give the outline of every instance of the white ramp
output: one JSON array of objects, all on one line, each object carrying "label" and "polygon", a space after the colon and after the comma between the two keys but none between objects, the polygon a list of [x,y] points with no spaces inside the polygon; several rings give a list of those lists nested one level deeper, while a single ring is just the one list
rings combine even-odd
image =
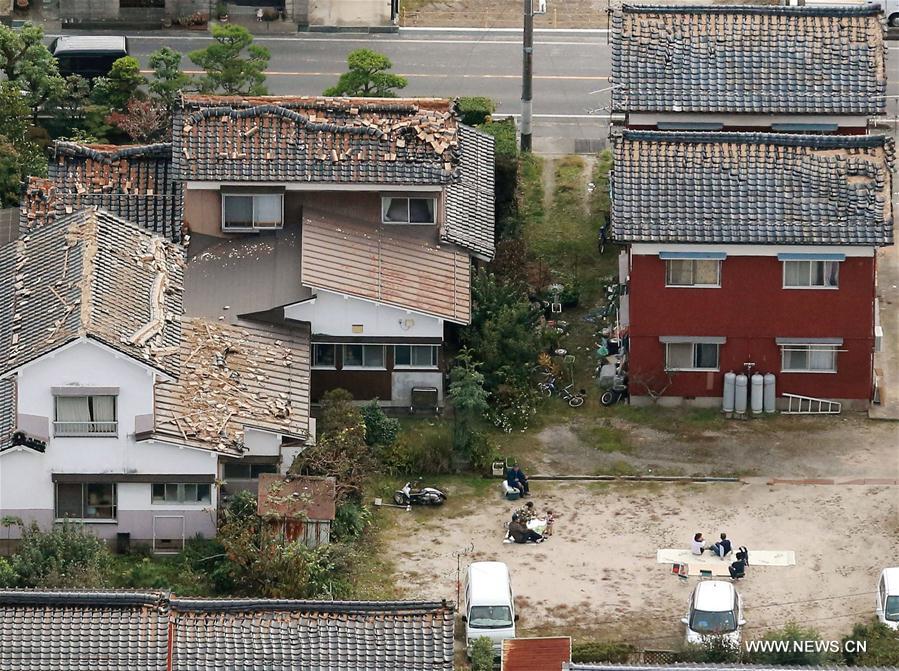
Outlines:
[{"label": "white ramp", "polygon": [[[724,559],[719,558],[707,551],[702,555],[695,555],[688,549],[658,549],[657,554],[657,563],[672,564],[678,563],[690,565],[691,572],[694,566],[705,569],[709,567],[722,566],[726,568],[723,575],[727,575],[726,567],[735,560],[736,547],[733,552]],[[755,550],[749,547],[749,566],[791,566],[796,565],[795,552],[788,550]]]}]

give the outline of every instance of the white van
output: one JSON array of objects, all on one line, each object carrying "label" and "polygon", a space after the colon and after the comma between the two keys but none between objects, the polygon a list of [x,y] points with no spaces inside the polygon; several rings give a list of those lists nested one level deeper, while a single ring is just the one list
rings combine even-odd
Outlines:
[{"label": "white van", "polygon": [[899,630],[899,567],[884,568],[881,574],[876,593],[876,613],[878,620],[893,630]]},{"label": "white van", "polygon": [[682,621],[686,626],[686,643],[691,644],[700,644],[709,636],[721,636],[735,646],[740,644],[741,628],[745,623],[742,616],[742,600],[731,582],[720,580],[706,580],[698,583],[691,595],[688,613]]},{"label": "white van", "polygon": [[516,613],[513,594],[507,564],[500,562],[473,562],[468,569],[465,590],[465,609],[463,617],[466,627],[466,649],[469,653],[474,641],[485,636],[491,639],[495,656],[500,656],[503,639],[515,638],[515,622],[518,618]]}]

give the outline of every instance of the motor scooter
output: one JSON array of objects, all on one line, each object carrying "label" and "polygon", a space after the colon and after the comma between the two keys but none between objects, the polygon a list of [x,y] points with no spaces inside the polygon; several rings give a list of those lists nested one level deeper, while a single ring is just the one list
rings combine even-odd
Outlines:
[{"label": "motor scooter", "polygon": [[[447,498],[447,494],[438,488],[426,486],[413,489],[412,482],[407,482],[402,489],[398,490],[394,494],[393,499],[396,504],[401,506],[414,505],[442,505]],[[418,480],[414,482],[418,485],[422,481]]]}]

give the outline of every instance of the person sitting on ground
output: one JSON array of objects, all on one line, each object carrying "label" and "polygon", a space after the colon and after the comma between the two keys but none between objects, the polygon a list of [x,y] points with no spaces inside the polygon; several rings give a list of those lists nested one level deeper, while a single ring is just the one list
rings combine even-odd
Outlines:
[{"label": "person sitting on ground", "polygon": [[731,541],[727,539],[726,534],[722,532],[720,535],[720,540],[711,547],[714,554],[723,559],[732,552],[732,546]]},{"label": "person sitting on ground", "polygon": [[516,511],[520,521],[526,525],[532,520],[537,518],[537,514],[534,505],[533,501],[528,501],[527,503]]},{"label": "person sitting on ground", "polygon": [[507,473],[507,482],[510,487],[518,489],[522,497],[529,495],[529,490],[527,478],[520,468],[518,464],[514,464]]},{"label": "person sitting on ground", "polygon": [[694,536],[693,540],[691,544],[691,551],[693,555],[702,555],[706,548],[705,541],[701,532],[697,532]]},{"label": "person sitting on ground", "polygon": [[509,534],[515,543],[521,544],[529,542],[540,543],[544,540],[543,536],[527,528],[525,524],[520,519],[518,514],[514,514],[508,528]]}]

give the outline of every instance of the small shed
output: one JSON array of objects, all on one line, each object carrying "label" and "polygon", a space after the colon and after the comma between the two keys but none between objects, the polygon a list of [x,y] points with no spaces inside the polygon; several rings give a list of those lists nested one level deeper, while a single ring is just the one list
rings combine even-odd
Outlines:
[{"label": "small shed", "polygon": [[538,637],[536,638],[524,638],[506,639],[502,641],[501,671],[562,671],[562,664],[571,662],[571,637]]},{"label": "small shed", "polygon": [[306,546],[313,548],[329,542],[331,526],[336,516],[336,480],[332,477],[298,476],[284,476],[277,474],[260,474],[259,479],[257,514],[264,519],[270,530],[290,541],[301,540]]}]

